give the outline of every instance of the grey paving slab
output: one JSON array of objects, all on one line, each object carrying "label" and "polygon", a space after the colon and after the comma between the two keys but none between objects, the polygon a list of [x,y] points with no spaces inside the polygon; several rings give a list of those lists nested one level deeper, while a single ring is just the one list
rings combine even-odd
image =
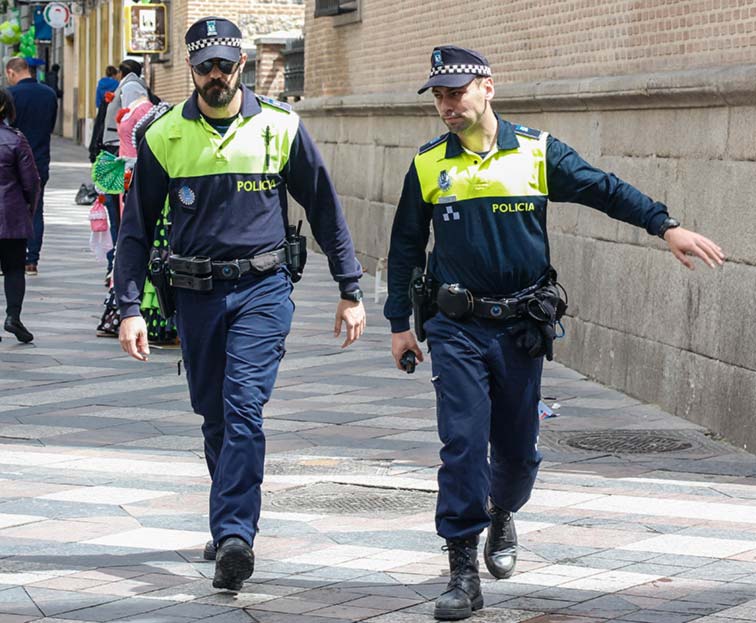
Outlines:
[{"label": "grey paving slab", "polygon": [[[93,336],[105,293],[101,284],[103,268],[92,259],[81,224],[82,209],[71,202],[79,183],[88,177],[85,149],[54,139],[52,175],[46,198],[47,229],[39,277],[29,278],[23,319],[37,336],[33,345],[23,347],[3,339],[0,347],[0,621],[131,621],[140,623],[189,621],[317,623],[368,620],[378,623],[432,622],[433,600],[446,587],[446,562],[433,526],[433,505],[407,516],[382,509],[357,515],[307,513],[273,504],[280,492],[328,481],[358,484],[383,492],[394,489],[433,490],[439,458],[429,365],[421,366],[412,378],[391,367],[388,331],[378,306],[367,300],[370,322],[365,338],[344,352],[330,336],[334,287],[323,257],[313,253],[304,279],[294,290],[297,312],[274,395],[265,412],[269,456],[255,574],[236,598],[216,592],[211,585],[214,565],[201,559],[201,545],[207,534],[207,479],[199,417],[191,412],[185,378],[175,375],[180,349],[155,349],[146,366],[124,357],[115,341]],[[730,621],[753,620],[752,603],[756,598],[756,525],[745,520],[756,511],[756,458],[703,435],[702,428],[597,383],[552,361],[544,366],[543,399],[560,404],[558,417],[542,422],[543,463],[534,498],[517,516],[522,548],[518,573],[509,581],[494,581],[482,574],[486,607],[470,621],[560,623]],[[575,450],[563,443],[566,434],[619,430],[659,430],[696,440],[695,449],[670,455],[617,455]],[[138,502],[54,501],[40,496],[85,486],[173,493]],[[113,544],[87,543],[104,531]],[[602,500],[604,510],[592,510],[586,499]]]}]

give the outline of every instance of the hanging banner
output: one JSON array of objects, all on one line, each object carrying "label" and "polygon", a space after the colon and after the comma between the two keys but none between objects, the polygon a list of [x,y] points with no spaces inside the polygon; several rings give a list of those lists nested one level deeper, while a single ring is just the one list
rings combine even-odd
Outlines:
[{"label": "hanging banner", "polygon": [[125,6],[125,31],[126,49],[129,54],[162,53],[167,52],[168,48],[167,25],[167,13],[166,6],[162,4],[142,4]]}]

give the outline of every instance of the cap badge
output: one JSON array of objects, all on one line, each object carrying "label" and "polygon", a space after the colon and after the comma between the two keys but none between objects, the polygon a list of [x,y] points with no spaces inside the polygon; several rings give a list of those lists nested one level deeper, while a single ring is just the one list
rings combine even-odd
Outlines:
[{"label": "cap badge", "polygon": [[433,53],[433,65],[434,67],[438,67],[443,66],[444,62],[443,61],[442,54],[440,50],[435,50]]},{"label": "cap badge", "polygon": [[187,206],[190,206],[194,204],[196,197],[194,191],[187,185],[183,185],[178,192],[178,196],[181,203]]},{"label": "cap badge", "polygon": [[447,191],[451,188],[452,182],[451,178],[446,170],[443,170],[439,175],[438,180],[438,184],[439,188],[443,191]]},{"label": "cap badge", "polygon": [[210,20],[206,22],[207,28],[207,36],[217,36],[216,20]]}]

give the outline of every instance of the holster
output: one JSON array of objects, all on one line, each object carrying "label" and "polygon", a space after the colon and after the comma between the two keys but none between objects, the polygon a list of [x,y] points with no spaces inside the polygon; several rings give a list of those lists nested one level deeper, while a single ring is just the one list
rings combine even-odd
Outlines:
[{"label": "holster", "polygon": [[290,273],[292,282],[295,283],[301,279],[307,260],[307,252],[306,237],[300,234],[302,222],[301,219],[296,228],[292,225],[288,225],[287,229],[285,245],[286,255],[286,260]]},{"label": "holster", "polygon": [[412,303],[415,333],[418,341],[423,342],[426,338],[424,327],[425,322],[435,315],[438,310],[436,303],[436,292],[437,288],[434,279],[430,274],[424,273],[422,268],[416,267],[412,273],[409,289],[409,297]]},{"label": "holster", "polygon": [[161,315],[167,320],[175,313],[175,302],[173,290],[171,283],[170,272],[167,259],[169,253],[167,249],[162,250],[158,248],[153,247],[151,251],[148,266],[148,271],[150,280],[155,290]]},{"label": "holster", "polygon": [[520,318],[507,327],[516,344],[534,358],[544,356],[550,361],[553,359],[553,341],[557,337],[556,326],[564,315],[568,306],[568,301],[566,291],[557,281],[556,271],[550,267],[543,284],[529,294],[523,297],[520,303]]}]

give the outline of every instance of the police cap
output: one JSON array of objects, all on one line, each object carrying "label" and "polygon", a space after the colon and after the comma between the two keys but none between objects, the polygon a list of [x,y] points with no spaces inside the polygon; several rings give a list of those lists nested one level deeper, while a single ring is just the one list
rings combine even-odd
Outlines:
[{"label": "police cap", "polygon": [[194,66],[207,60],[217,58],[236,62],[240,58],[242,49],[242,35],[240,29],[232,22],[224,18],[212,17],[206,17],[197,21],[187,30],[185,38],[190,64]]},{"label": "police cap", "polygon": [[476,77],[491,77],[492,73],[489,62],[483,55],[476,51],[452,45],[436,46],[431,55],[431,69],[429,79],[417,93],[421,94],[431,87],[442,87],[457,88],[467,84]]}]

